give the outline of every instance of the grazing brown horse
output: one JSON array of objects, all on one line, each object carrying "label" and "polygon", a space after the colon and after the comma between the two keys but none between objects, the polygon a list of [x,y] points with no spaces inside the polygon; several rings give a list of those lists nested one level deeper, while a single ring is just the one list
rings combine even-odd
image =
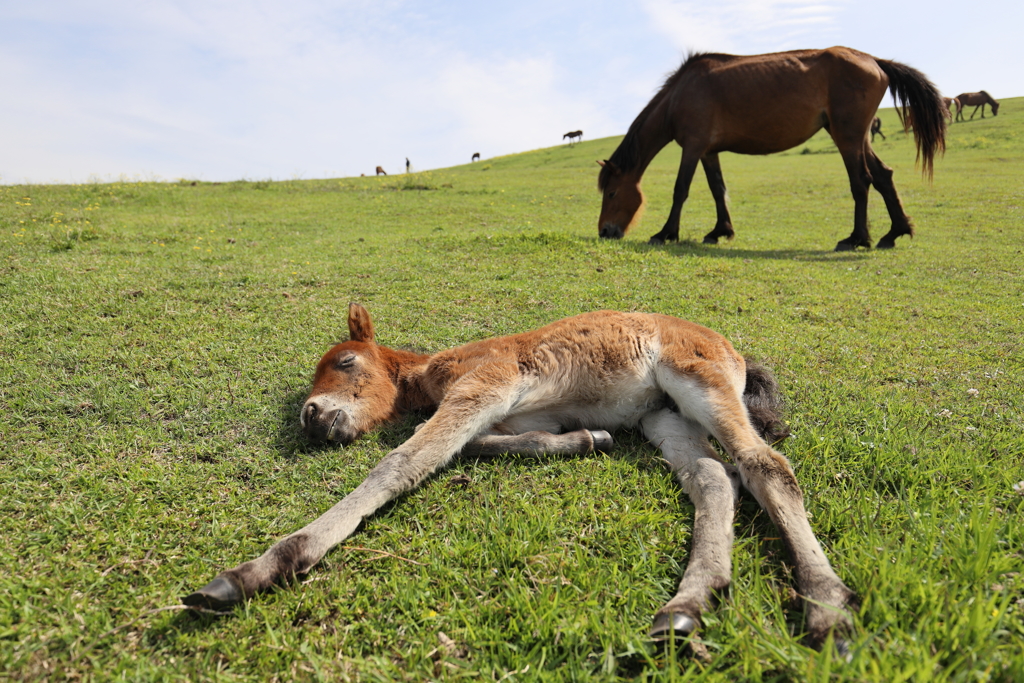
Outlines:
[{"label": "grazing brown horse", "polygon": [[473,154],[471,158],[471,162],[474,162],[480,159],[480,154],[481,153],[477,152]]},{"label": "grazing brown horse", "polygon": [[892,91],[899,114],[913,113],[918,156],[930,177],[936,150],[944,150],[946,125],[939,93],[923,74],[898,62],[882,60],[847,47],[747,56],[693,53],[671,77],[633,122],[617,150],[602,165],[598,184],[604,195],[598,228],[601,237],[621,238],[635,220],[644,200],[639,183],[648,164],[662,148],[674,139],[683,149],[668,219],[661,231],[650,238],[652,245],[678,240],[680,214],[698,163],[703,165],[717,209],[716,227],[703,238],[707,245],[734,236],[718,154],[726,151],[757,155],[784,151],[802,143],[823,127],[830,133],[845,163],[855,203],[854,231],[835,247],[839,251],[871,246],[866,217],[869,185],[874,185],[883,196],[893,228],[878,243],[879,248],[892,248],[898,236],[914,234],[910,220],[905,214],[892,181],[892,171],[876,156],[868,139],[869,127],[887,87]]},{"label": "grazing brown horse", "polygon": [[581,141],[583,133],[582,130],[578,130],[569,132],[562,136],[564,141],[567,137],[569,140],[569,145],[573,144],[574,140]]},{"label": "grazing brown horse", "polygon": [[381,166],[377,166],[376,169],[376,174],[377,176],[384,175],[386,176],[387,174]]},{"label": "grazing brown horse", "polygon": [[971,106],[975,107],[970,117],[972,120],[980,106],[981,112],[981,118],[985,118],[984,109],[986,104],[990,106],[994,117],[998,114],[999,103],[984,90],[977,92],[960,94],[954,99],[958,100],[956,119],[964,121],[962,111],[964,107]]},{"label": "grazing brown horse", "polygon": [[[350,340],[329,349],[316,366],[311,392],[300,412],[301,425],[310,437],[346,444],[379,425],[410,410],[435,411],[413,436],[387,455],[354,490],[314,522],[280,540],[261,556],[224,572],[200,590],[184,598],[184,604],[222,609],[309,571],[333,547],[350,536],[364,519],[441,468],[460,452],[478,455],[513,453],[581,454],[612,449],[611,430],[637,427],[662,453],[696,508],[691,556],[675,597],[657,611],[651,631],[652,637],[692,633],[718,593],[730,585],[734,513],[741,487],[748,489],[773,520],[792,556],[798,589],[805,602],[806,629],[813,643],[820,645],[832,631],[843,650],[843,634],[851,624],[846,608],[857,605],[854,594],[833,571],[808,522],[801,491],[787,458],[769,445],[787,434],[778,411],[778,388],[767,369],[746,362],[723,336],[699,325],[664,315],[600,311],[563,319],[535,331],[476,342],[428,356],[378,345],[371,317],[364,307],[351,303],[348,314]],[[730,465],[708,442],[713,436],[732,460]]]},{"label": "grazing brown horse", "polygon": [[874,142],[876,134],[882,136],[883,140],[886,140],[886,136],[882,133],[881,129],[882,123],[880,118],[876,116],[873,120],[871,126],[870,130],[871,134],[871,141]]}]

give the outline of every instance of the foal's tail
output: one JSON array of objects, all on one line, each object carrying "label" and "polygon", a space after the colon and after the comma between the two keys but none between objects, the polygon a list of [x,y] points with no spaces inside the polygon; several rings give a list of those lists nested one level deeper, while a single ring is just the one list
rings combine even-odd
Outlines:
[{"label": "foal's tail", "polygon": [[789,437],[790,431],[782,417],[782,396],[775,378],[767,368],[746,358],[746,379],[743,398],[751,422],[758,433],[770,445]]},{"label": "foal's tail", "polygon": [[922,73],[913,68],[895,61],[876,59],[876,62],[889,79],[889,88],[905,130],[912,124],[917,150],[917,158],[922,161],[922,172],[931,178],[933,174],[933,163],[936,150],[944,153],[947,122],[944,113],[944,107],[941,95],[935,85]]}]

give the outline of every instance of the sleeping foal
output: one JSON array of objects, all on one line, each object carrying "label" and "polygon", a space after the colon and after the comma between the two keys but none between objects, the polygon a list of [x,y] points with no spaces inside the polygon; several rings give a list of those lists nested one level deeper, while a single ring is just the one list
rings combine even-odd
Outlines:
[{"label": "sleeping foal", "polygon": [[[742,484],[771,516],[791,554],[810,638],[818,646],[835,629],[837,643],[851,624],[845,607],[855,605],[854,595],[833,571],[809,525],[800,489],[787,459],[765,442],[752,423],[752,418],[767,428],[778,424],[778,390],[767,370],[747,364],[724,337],[699,325],[665,315],[600,311],[564,319],[532,332],[480,341],[427,356],[377,345],[369,312],[357,303],[349,305],[350,340],[327,351],[316,368],[312,390],[301,411],[301,426],[311,437],[346,444],[379,425],[412,410],[435,411],[413,436],[387,455],[352,492],[312,523],[279,541],[261,556],[223,573],[183,601],[188,605],[222,609],[310,570],[333,547],[348,538],[367,517],[447,464],[456,454],[547,453],[578,454],[610,450],[615,429],[638,427],[661,452],[695,506],[692,554],[676,595],[656,613],[650,633],[655,638],[694,632],[714,595],[730,584],[733,516]],[[725,463],[708,440],[714,436],[733,462]]]}]

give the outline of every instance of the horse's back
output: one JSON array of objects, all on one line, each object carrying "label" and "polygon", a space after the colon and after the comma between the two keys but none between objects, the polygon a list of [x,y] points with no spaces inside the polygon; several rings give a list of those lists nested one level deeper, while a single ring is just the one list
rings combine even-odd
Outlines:
[{"label": "horse's back", "polygon": [[[706,137],[710,151],[730,151],[749,154],[767,154],[789,149],[807,140],[833,118],[865,118],[865,130],[885,92],[888,80],[872,56],[849,48],[835,47],[821,50],[799,50],[759,55],[705,55],[689,61],[678,77],[679,96],[672,101],[675,113],[674,119],[683,133],[677,139],[690,135],[695,142]],[[849,83],[858,83],[860,96],[851,99]]]}]

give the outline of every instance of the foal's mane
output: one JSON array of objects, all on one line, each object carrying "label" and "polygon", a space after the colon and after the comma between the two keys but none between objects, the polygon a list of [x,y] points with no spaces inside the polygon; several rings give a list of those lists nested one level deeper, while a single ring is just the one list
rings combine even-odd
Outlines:
[{"label": "foal's mane", "polygon": [[598,180],[598,188],[603,191],[606,187],[614,168],[622,172],[633,171],[640,163],[642,150],[639,132],[655,110],[669,95],[686,71],[696,63],[705,59],[729,57],[723,54],[704,52],[690,52],[681,66],[669,76],[656,94],[631,124],[621,143],[607,161],[611,163],[602,167]]}]

